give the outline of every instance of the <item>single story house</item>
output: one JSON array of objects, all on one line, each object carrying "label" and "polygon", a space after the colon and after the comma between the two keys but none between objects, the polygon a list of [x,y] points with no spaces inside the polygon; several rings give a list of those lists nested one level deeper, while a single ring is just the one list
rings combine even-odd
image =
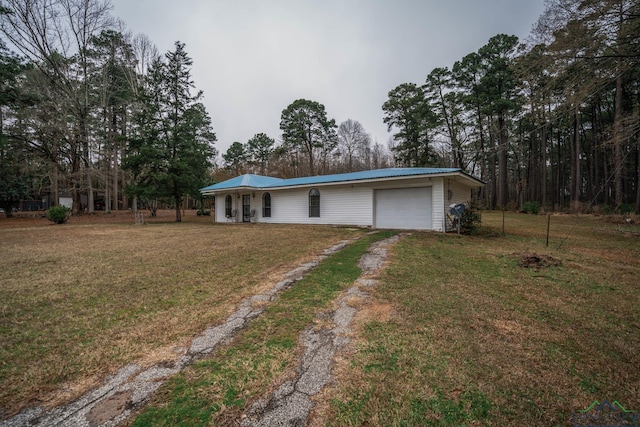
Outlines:
[{"label": "single story house", "polygon": [[243,175],[200,189],[204,196],[215,196],[215,222],[245,222],[348,225],[392,229],[411,229],[447,231],[447,215],[450,205],[470,202],[472,189],[484,186],[483,182],[456,168],[389,168],[348,173],[285,179],[249,174]]}]

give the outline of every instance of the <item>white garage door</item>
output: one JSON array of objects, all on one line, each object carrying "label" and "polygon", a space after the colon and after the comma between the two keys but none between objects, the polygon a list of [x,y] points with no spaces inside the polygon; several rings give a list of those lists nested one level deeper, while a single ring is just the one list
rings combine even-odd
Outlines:
[{"label": "white garage door", "polygon": [[375,228],[414,229],[432,229],[432,187],[422,187],[420,188],[410,188],[394,189],[376,190],[375,195]]}]

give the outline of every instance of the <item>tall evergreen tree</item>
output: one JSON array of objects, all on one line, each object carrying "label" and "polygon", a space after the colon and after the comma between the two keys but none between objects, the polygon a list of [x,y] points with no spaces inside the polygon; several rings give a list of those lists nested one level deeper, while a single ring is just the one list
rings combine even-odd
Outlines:
[{"label": "tall evergreen tree", "polygon": [[427,77],[424,89],[427,98],[433,110],[439,117],[437,130],[439,134],[443,136],[448,143],[453,167],[466,169],[469,162],[466,155],[466,128],[468,125],[464,117],[464,108],[462,102],[462,94],[454,90],[455,88],[451,71],[447,68],[435,68]]},{"label": "tall evergreen tree", "polygon": [[247,159],[246,147],[241,143],[235,140],[231,145],[223,156],[225,162],[225,166],[233,171],[237,175],[239,175]]},{"label": "tall evergreen tree", "polygon": [[300,149],[304,151],[308,158],[309,175],[315,175],[317,170],[317,161],[319,157],[323,166],[329,154],[337,146],[336,125],[334,119],[328,119],[326,113],[324,105],[317,102],[304,99],[298,99],[291,104],[282,112],[280,126],[283,133],[283,139],[284,145],[294,150]]},{"label": "tall evergreen tree", "polygon": [[181,221],[181,207],[184,195],[190,194],[195,196],[206,181],[208,171],[215,153],[213,146],[216,138],[211,126],[211,121],[201,101],[202,91],[192,95],[191,91],[194,87],[190,69],[192,61],[187,54],[182,43],[176,42],[174,51],[166,52],[164,61],[157,60],[150,68],[142,99],[142,110],[137,120],[138,128],[136,138],[131,141],[125,165],[133,172],[135,182],[128,188],[131,194],[152,199],[161,198],[168,198],[172,200],[176,210],[176,223]]},{"label": "tall evergreen tree", "polygon": [[263,133],[257,133],[246,143],[246,152],[249,162],[259,166],[260,174],[265,175],[269,160],[274,152],[275,140]]},{"label": "tall evergreen tree", "polygon": [[438,119],[427,102],[423,88],[413,83],[404,83],[391,90],[388,95],[389,99],[383,104],[382,108],[385,113],[384,119],[389,131],[396,130],[392,137],[397,144],[393,149],[397,160],[407,166],[423,167],[433,164],[436,156],[431,146],[431,132],[437,125]]},{"label": "tall evergreen tree", "polygon": [[[123,33],[111,30],[106,30],[92,38],[88,55],[93,68],[92,79],[92,95],[95,107],[94,132],[96,136],[96,150],[101,154],[98,166],[103,169],[103,186],[105,194],[105,205],[106,209],[118,210],[118,203],[121,185],[126,180],[120,174],[121,157],[125,153],[129,120],[136,95],[137,77],[135,73],[135,67],[136,59],[131,45]],[[123,194],[123,206],[127,207],[126,199]]]},{"label": "tall evergreen tree", "polygon": [[484,113],[493,118],[497,124],[498,181],[498,207],[506,209],[509,195],[508,188],[508,156],[510,151],[508,130],[510,117],[519,107],[517,97],[516,84],[511,67],[511,63],[516,51],[518,41],[517,37],[500,34],[491,38],[487,44],[481,48],[478,52],[482,60],[484,72],[480,80],[480,90],[485,99]]}]

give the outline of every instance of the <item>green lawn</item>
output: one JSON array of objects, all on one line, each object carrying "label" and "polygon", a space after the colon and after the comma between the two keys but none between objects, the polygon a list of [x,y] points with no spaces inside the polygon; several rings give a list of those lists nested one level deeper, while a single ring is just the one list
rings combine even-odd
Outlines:
[{"label": "green lawn", "polygon": [[[485,213],[480,234],[467,237],[422,233],[407,238],[395,247],[390,264],[376,290],[377,299],[393,306],[394,315],[383,321],[373,319],[363,323],[360,340],[335,390],[331,393],[330,406],[322,415],[329,425],[424,425],[445,426],[468,425],[526,425],[539,426],[568,425],[572,412],[588,407],[594,400],[616,400],[629,409],[640,409],[640,229],[603,222],[599,217],[552,216],[550,246],[545,246],[547,217],[507,214],[505,221],[506,237],[502,237],[502,213]],[[519,265],[522,253],[551,256],[562,263],[556,267],[524,268]]]}]

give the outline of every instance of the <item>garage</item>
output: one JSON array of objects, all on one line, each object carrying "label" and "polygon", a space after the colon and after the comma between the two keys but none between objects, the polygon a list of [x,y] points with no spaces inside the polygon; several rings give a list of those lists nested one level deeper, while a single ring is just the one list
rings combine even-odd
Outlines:
[{"label": "garage", "polygon": [[375,218],[375,228],[412,229],[432,229],[432,187],[419,187],[417,188],[383,189],[375,190],[374,212]]}]

